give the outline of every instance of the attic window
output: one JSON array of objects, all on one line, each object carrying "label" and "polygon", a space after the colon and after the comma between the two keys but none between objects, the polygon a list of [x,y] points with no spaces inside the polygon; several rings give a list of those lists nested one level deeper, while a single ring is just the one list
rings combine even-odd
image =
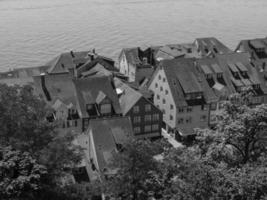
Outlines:
[{"label": "attic window", "polygon": [[101,114],[105,115],[106,114],[110,114],[111,112],[111,104],[101,104],[100,108],[101,112]]},{"label": "attic window", "polygon": [[217,73],[217,78],[222,78],[223,74],[221,73]]},{"label": "attic window", "polygon": [[65,67],[64,64],[61,64],[61,66],[64,70]]},{"label": "attic window", "polygon": [[142,60],[144,65],[147,65],[148,64],[148,60],[145,56]]}]

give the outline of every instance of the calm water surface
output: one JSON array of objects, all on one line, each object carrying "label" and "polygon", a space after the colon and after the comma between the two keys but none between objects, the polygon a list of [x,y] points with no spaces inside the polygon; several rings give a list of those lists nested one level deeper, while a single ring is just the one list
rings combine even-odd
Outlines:
[{"label": "calm water surface", "polygon": [[191,42],[197,37],[201,37],[214,36],[218,38],[231,48],[235,48],[239,40],[248,38],[263,37],[267,35],[267,0],[0,0],[0,70],[6,70],[10,68],[38,66],[50,59],[61,52],[73,50],[87,50],[95,47],[98,52],[116,59],[121,48],[135,46],[144,46],[171,43]]}]

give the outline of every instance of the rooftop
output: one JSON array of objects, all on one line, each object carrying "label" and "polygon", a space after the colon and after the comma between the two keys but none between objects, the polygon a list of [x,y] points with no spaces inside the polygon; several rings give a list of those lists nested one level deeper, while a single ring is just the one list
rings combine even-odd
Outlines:
[{"label": "rooftop", "polygon": [[116,118],[98,119],[91,119],[89,127],[87,131],[88,134],[90,130],[91,131],[93,138],[96,153],[98,164],[99,167],[101,172],[105,171],[105,167],[107,170],[109,164],[112,159],[113,155],[117,152],[118,152],[118,145],[122,145],[126,143],[133,135],[133,132],[131,122],[129,118],[127,117],[114,117]]},{"label": "rooftop", "polygon": [[45,66],[49,67],[47,71],[47,73],[51,74],[68,73],[70,68],[75,68],[77,60],[83,60],[83,62],[91,58],[88,57],[88,51],[82,51],[80,52],[66,52],[61,54],[50,61],[43,66]]},{"label": "rooftop", "polygon": [[118,78],[114,78],[114,82],[116,89],[118,89],[121,91],[119,95],[119,100],[123,115],[127,114],[130,109],[137,103],[139,99],[143,97],[142,94],[135,90],[119,79]]},{"label": "rooftop", "polygon": [[233,51],[217,39],[213,37],[208,37],[206,38],[197,38],[195,42],[196,46],[197,46],[200,53],[205,56],[209,56],[211,53],[212,55],[221,54],[232,53]]},{"label": "rooftop", "polygon": [[118,98],[114,87],[113,84],[112,78],[107,76],[102,76],[98,77],[94,77],[77,79],[73,80],[75,88],[75,93],[77,98],[78,104],[78,110],[81,116],[84,117],[89,117],[89,116],[86,110],[86,105],[89,104],[95,104],[97,100],[99,93],[100,92],[104,94],[111,102],[114,110],[116,114],[120,114],[122,112],[121,111]]}]

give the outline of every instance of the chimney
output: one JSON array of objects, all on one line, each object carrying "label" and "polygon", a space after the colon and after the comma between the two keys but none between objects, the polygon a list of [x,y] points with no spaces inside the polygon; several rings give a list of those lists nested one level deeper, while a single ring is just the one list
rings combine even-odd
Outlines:
[{"label": "chimney", "polygon": [[73,59],[75,56],[73,51],[72,51],[70,51],[70,53]]},{"label": "chimney", "polygon": [[76,78],[75,73],[75,68],[70,68],[68,69],[70,74],[73,78]]}]

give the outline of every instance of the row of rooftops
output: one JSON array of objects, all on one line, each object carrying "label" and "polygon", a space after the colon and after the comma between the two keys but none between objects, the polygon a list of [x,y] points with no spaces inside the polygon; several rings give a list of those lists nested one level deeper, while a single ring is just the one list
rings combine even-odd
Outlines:
[{"label": "row of rooftops", "polygon": [[235,92],[239,92],[244,88],[251,87],[254,89],[255,95],[260,95],[267,94],[267,89],[265,85],[260,82],[259,73],[251,64],[249,60],[249,54],[245,53],[239,53],[231,52],[233,53],[219,54],[211,58],[182,58],[162,61],[158,70],[162,69],[164,70],[173,96],[178,107],[199,104],[215,102],[222,98],[224,98]]},{"label": "row of rooftops", "polygon": [[155,46],[149,47],[143,51],[140,47],[128,48],[123,49],[119,57],[119,60],[124,52],[128,62],[138,67],[143,67],[152,66],[156,64],[162,60],[169,59],[182,58],[180,57],[187,58],[197,58],[213,56],[219,54],[232,53],[233,51],[226,46],[215,38],[198,38],[192,43],[174,44],[170,44],[162,46]]}]

